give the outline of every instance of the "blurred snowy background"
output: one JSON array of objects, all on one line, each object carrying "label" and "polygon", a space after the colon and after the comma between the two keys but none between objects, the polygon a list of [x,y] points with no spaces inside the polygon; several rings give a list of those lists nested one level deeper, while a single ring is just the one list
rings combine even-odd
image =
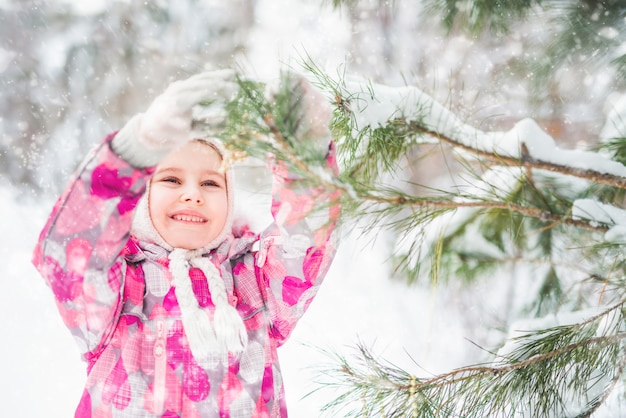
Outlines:
[{"label": "blurred snowy background", "polygon": [[[57,314],[51,294],[30,264],[30,253],[51,206],[84,154],[107,133],[120,128],[131,115],[140,111],[173,80],[183,78],[204,68],[238,66],[262,77],[273,75],[285,63],[296,66],[306,54],[329,72],[358,74],[387,85],[414,83],[476,126],[485,130],[507,128],[522,117],[534,117],[563,147],[574,147],[599,133],[612,97],[610,76],[599,72],[588,75],[571,64],[558,78],[558,83],[531,99],[526,91],[530,75],[514,71],[514,63],[533,59],[532,51],[526,49],[527,36],[472,39],[460,34],[445,35],[437,22],[418,20],[421,2],[364,0],[354,7],[333,10],[328,1],[294,0],[188,0],[146,2],[127,0],[0,0],[0,208],[0,274],[4,283],[0,298],[2,329],[0,388],[4,417],[71,417],[85,381],[85,369],[71,338]],[[358,230],[348,232],[324,287],[288,343],[280,350],[290,413],[294,417],[318,417],[320,405],[337,393],[318,392],[306,397],[316,387],[316,367],[330,361],[321,350],[349,353],[360,340],[390,361],[418,374],[440,372],[479,360],[483,353],[467,340],[491,344],[503,334],[493,337],[494,320],[506,306],[506,289],[493,282],[483,282],[470,288],[433,288],[425,281],[409,287],[401,281],[390,279],[390,236],[361,236]],[[415,175],[431,175],[438,167],[418,167]],[[529,22],[528,37],[535,32]]]}]

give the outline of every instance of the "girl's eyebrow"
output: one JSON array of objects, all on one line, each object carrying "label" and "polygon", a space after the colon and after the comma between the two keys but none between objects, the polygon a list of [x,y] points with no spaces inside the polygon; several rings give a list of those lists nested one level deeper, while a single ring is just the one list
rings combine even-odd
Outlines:
[{"label": "girl's eyebrow", "polygon": [[173,167],[164,167],[162,168],[158,168],[156,171],[156,173],[167,172],[178,172],[182,171],[181,169]]}]

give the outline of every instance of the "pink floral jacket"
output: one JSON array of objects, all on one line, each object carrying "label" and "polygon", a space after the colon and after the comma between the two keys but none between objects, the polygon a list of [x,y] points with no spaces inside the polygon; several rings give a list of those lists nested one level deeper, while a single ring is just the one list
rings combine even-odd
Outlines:
[{"label": "pink floral jacket", "polygon": [[[221,272],[231,301],[241,315],[247,328],[249,341],[243,354],[217,357],[209,365],[196,363],[189,350],[168,268],[168,251],[156,245],[139,242],[129,235],[133,210],[146,185],[151,171],[136,169],[112,152],[109,146],[112,134],[89,156],[53,209],[34,252],[33,262],[53,291],[62,318],[75,337],[88,364],[86,386],[75,417],[141,417],[287,417],[282,379],[276,349],[286,340],[312,300],[335,255],[334,227],[340,212],[337,196],[304,187],[279,167],[275,167],[272,212],[276,221],[260,235],[241,230],[207,255]],[[190,269],[190,275],[198,303],[207,310],[213,308],[207,284],[200,270]],[[314,225],[306,216],[314,206],[323,206],[324,220],[316,215]],[[337,168],[331,152],[327,160],[330,171]]]}]

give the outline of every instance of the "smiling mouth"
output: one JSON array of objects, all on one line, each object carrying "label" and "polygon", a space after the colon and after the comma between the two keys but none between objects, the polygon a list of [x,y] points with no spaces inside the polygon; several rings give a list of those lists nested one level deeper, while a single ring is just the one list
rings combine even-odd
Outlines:
[{"label": "smiling mouth", "polygon": [[207,222],[207,219],[195,216],[185,215],[173,215],[171,218],[177,221],[187,222],[196,223],[203,223]]}]

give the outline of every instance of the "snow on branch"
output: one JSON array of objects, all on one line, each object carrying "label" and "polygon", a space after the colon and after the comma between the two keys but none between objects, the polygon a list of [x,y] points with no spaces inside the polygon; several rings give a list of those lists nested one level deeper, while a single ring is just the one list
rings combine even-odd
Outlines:
[{"label": "snow on branch", "polygon": [[367,127],[376,127],[383,126],[394,120],[403,119],[417,133],[425,134],[448,143],[454,147],[483,158],[488,158],[501,164],[547,170],[577,177],[603,184],[626,189],[626,166],[597,153],[589,151],[563,149],[557,146],[553,138],[540,128],[534,120],[527,118],[520,121],[510,130],[505,132],[484,132],[464,123],[454,114],[442,106],[429,96],[414,86],[392,87],[360,81],[350,81],[345,83],[344,96],[349,103],[355,119],[354,129],[361,130]]}]

